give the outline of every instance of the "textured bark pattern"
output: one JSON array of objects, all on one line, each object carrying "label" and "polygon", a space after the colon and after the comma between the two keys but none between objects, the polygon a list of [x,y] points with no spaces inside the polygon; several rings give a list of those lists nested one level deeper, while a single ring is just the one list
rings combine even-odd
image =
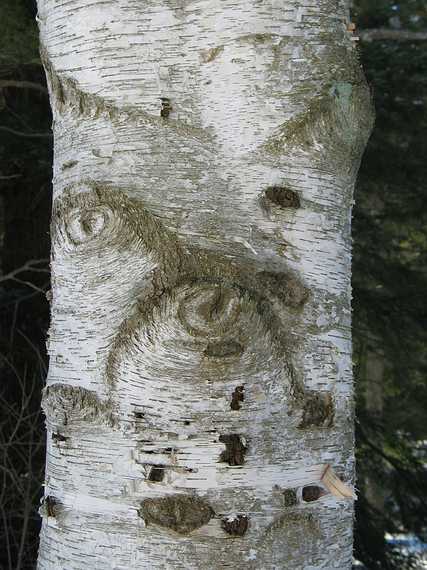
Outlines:
[{"label": "textured bark pattern", "polygon": [[39,0],[41,51],[47,73],[54,116],[55,153],[52,234],[52,319],[48,344],[51,361],[44,401],[48,430],[46,486],[39,570],[221,568],[290,569],[351,568],[353,501],[321,485],[328,464],[350,486],[353,480],[353,422],[350,321],[350,216],[355,175],[372,122],[371,103],[349,30],[347,0],[158,0]]}]

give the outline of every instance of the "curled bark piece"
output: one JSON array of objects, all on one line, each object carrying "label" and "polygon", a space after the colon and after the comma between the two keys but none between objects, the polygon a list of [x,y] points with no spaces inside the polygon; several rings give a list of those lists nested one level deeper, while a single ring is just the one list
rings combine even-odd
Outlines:
[{"label": "curled bark piece", "polygon": [[325,469],[321,478],[321,482],[330,493],[338,498],[352,499],[356,498],[353,488],[352,488],[346,484],[338,477],[333,469],[330,465],[327,465]]}]

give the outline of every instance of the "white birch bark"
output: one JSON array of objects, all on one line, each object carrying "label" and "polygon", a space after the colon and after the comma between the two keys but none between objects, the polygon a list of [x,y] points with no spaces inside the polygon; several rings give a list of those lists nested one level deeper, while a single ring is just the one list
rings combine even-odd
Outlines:
[{"label": "white birch bark", "polygon": [[52,319],[48,343],[50,366],[44,402],[48,431],[46,485],[38,569],[219,569],[226,568],[291,569],[350,568],[352,544],[353,422],[350,316],[350,224],[353,184],[372,121],[371,103],[349,30],[348,0],[39,0],[40,40],[53,108],[55,145],[52,235]]}]

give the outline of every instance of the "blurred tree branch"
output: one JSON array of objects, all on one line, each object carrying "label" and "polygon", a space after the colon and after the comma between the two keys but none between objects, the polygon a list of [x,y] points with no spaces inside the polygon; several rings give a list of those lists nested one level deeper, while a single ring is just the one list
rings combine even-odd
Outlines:
[{"label": "blurred tree branch", "polygon": [[370,29],[358,30],[357,34],[362,41],[369,42],[377,40],[413,41],[423,41],[427,40],[427,31],[415,31],[404,29],[373,28]]},{"label": "blurred tree branch", "polygon": [[0,89],[13,87],[12,88],[32,89],[37,90],[45,94],[48,94],[47,88],[43,85],[39,83],[30,81],[20,80],[16,80],[8,79],[6,80],[0,80]]}]

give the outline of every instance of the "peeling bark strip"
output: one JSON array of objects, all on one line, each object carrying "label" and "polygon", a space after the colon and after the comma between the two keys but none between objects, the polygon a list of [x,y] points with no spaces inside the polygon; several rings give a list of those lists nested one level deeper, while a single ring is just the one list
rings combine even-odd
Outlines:
[{"label": "peeling bark strip", "polygon": [[[370,95],[361,72],[348,19],[349,0],[288,0],[284,2],[221,0],[138,2],[134,0],[38,0],[41,48],[52,104],[55,148],[52,229],[52,315],[48,344],[50,364],[44,400],[49,436],[47,442],[46,497],[59,497],[63,506],[50,505],[42,524],[38,570],[99,568],[131,568],[136,570],[297,568],[348,570],[352,559],[353,450],[350,305],[351,219],[352,190],[360,158],[373,121]],[[314,500],[320,488],[328,492],[323,500]]]},{"label": "peeling bark strip", "polygon": [[180,534],[187,534],[207,524],[214,515],[214,511],[207,502],[199,498],[185,495],[174,495],[166,497],[153,499],[146,499],[141,503],[141,507],[138,512],[139,516],[143,518],[147,525],[153,524],[170,529]]},{"label": "peeling bark strip", "polygon": [[331,494],[341,499],[354,499],[355,495],[354,491],[350,486],[346,484],[337,476],[332,467],[329,464],[325,469],[323,473],[321,478],[321,482]]}]

